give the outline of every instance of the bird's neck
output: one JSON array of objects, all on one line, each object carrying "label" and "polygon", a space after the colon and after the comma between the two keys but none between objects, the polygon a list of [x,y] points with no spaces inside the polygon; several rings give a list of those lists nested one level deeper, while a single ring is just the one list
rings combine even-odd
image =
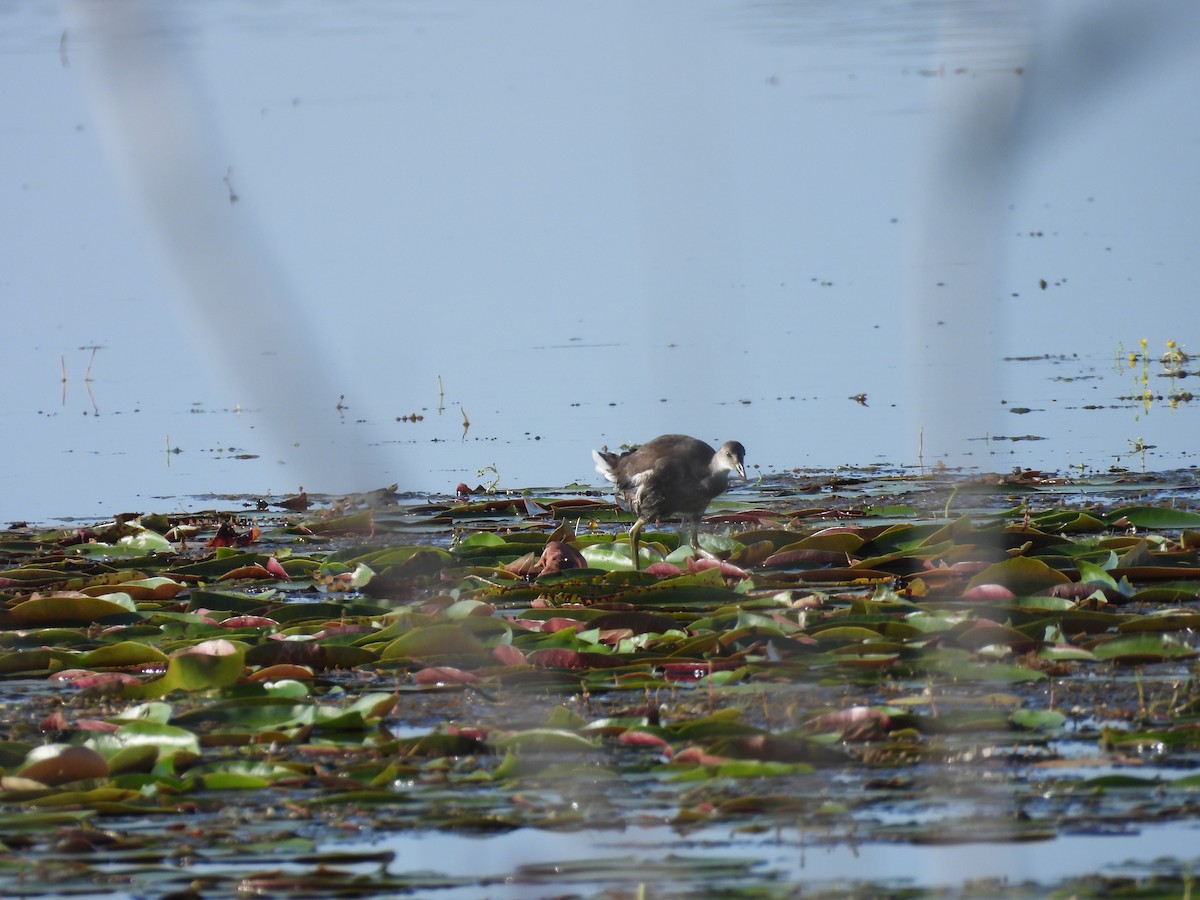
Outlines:
[{"label": "bird's neck", "polygon": [[715,495],[724,491],[728,485],[729,471],[723,468],[718,468],[714,466],[704,480],[705,486],[708,491]]}]

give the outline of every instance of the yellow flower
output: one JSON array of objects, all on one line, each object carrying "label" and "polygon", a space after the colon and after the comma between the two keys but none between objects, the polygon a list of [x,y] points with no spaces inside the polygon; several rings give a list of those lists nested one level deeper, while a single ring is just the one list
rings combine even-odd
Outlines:
[{"label": "yellow flower", "polygon": [[1147,347],[1148,343],[1148,339],[1144,338],[1140,339],[1139,343],[1143,348]]},{"label": "yellow flower", "polygon": [[1168,349],[1174,349],[1176,345],[1175,340],[1168,340],[1166,343]]}]

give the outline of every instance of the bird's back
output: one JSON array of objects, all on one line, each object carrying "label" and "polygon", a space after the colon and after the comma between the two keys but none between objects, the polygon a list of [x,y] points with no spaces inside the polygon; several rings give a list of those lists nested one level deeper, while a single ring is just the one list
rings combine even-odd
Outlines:
[{"label": "bird's back", "polygon": [[594,450],[598,472],[614,482],[638,515],[650,520],[666,519],[674,514],[697,516],[702,514],[712,499],[725,490],[728,482],[728,472],[712,472],[713,448],[701,440],[684,435],[664,435],[619,455]]}]

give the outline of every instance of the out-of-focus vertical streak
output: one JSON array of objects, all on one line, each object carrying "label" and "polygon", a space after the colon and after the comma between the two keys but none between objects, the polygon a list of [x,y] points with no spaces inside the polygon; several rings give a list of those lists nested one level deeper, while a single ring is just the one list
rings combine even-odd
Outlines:
[{"label": "out-of-focus vertical streak", "polygon": [[[941,74],[936,83],[938,116],[928,138],[927,172],[918,186],[907,289],[908,345],[915,424],[924,427],[925,464],[944,458],[988,469],[984,437],[1004,423],[997,343],[1005,326],[1005,210],[1023,168],[1032,163],[1040,144],[1050,141],[1082,113],[1096,110],[1122,81],[1167,62],[1175,51],[1191,46],[1200,30],[1200,8],[1192,4],[1095,3],[1057,6],[1067,12],[1049,24],[1032,5],[1015,3],[1002,25],[993,18],[994,6],[965,4],[954,11],[965,19],[952,22],[958,38],[947,45]],[[994,857],[1007,859],[1011,872],[1022,872],[1022,843],[996,843]],[[986,808],[1003,785],[1002,773],[991,783],[981,779],[978,806]],[[959,687],[949,679],[930,683],[929,689],[935,697],[952,697]],[[1019,816],[1004,819],[1002,814],[990,827],[1000,832],[1008,820],[1016,830]]]},{"label": "out-of-focus vertical streak", "polygon": [[[193,321],[205,334],[211,358],[187,362],[220,371],[236,389],[238,402],[266,419],[276,456],[289,466],[289,476],[318,490],[339,491],[375,486],[387,469],[364,424],[348,435],[338,416],[338,360],[348,356],[335,335],[316,340],[283,275],[275,267],[265,240],[248,219],[246,204],[232,205],[225,178],[229,161],[221,156],[214,128],[201,113],[201,101],[174,38],[169,7],[144,0],[71,0],[66,7],[74,50],[102,139],[129,193],[143,208],[157,235]],[[176,365],[176,373],[186,378],[186,366]]]},{"label": "out-of-focus vertical streak", "polygon": [[1183,3],[1066,2],[1042,4],[1019,1],[1008,4],[951,4],[943,26],[954,35],[939,55],[943,73],[935,81],[937,117],[927,140],[925,175],[918,179],[906,290],[911,405],[915,426],[923,427],[925,463],[942,458],[988,469],[984,437],[1011,423],[1003,411],[998,355],[993,348],[1006,326],[1003,264],[1008,236],[1001,230],[1014,183],[1041,148],[1086,115],[1103,115],[1105,99],[1133,84],[1152,88],[1154,73],[1170,65],[1178,53],[1193,50],[1200,32],[1200,5]]},{"label": "out-of-focus vertical streak", "polygon": [[[969,9],[955,25],[977,35],[976,40],[947,42],[934,83],[934,117],[923,156],[926,169],[918,178],[907,275],[908,343],[914,425],[923,430],[924,462],[968,463],[985,452],[984,437],[993,432],[1000,413],[997,347],[1004,320],[1000,300],[1003,208],[1012,178],[1011,126],[1025,85],[1017,71],[1024,65],[1029,39],[1019,20],[1002,27],[971,26]],[[997,67],[996,60],[1011,60],[1010,64]],[[986,469],[987,459],[973,461]]]}]

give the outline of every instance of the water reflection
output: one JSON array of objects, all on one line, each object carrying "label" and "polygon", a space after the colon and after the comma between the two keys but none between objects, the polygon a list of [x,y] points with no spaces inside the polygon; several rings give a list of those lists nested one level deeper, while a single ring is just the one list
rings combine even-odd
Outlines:
[{"label": "water reflection", "polygon": [[[429,871],[428,860],[440,861],[435,871],[451,877],[476,877],[488,885],[489,896],[527,897],[570,881],[573,889],[588,894],[628,882],[647,882],[659,890],[701,889],[697,881],[702,873],[705,892],[718,889],[702,869],[690,878],[681,860],[719,858],[754,865],[754,874],[769,883],[802,884],[812,889],[862,883],[955,888],[969,881],[1006,880],[1049,885],[1064,879],[1098,873],[1109,875],[1128,872],[1131,859],[1158,860],[1160,865],[1192,859],[1197,829],[1187,822],[1164,825],[1147,824],[1134,831],[1115,829],[1108,834],[1066,835],[1051,840],[1013,843],[956,843],[944,846],[846,840],[826,841],[819,828],[782,828],[759,835],[722,829],[701,829],[683,837],[670,828],[651,827],[609,832],[561,833],[523,829],[477,838],[440,834],[400,835],[369,842],[337,843],[327,849],[365,852],[392,849],[397,859],[389,868],[396,872]],[[474,884],[468,889],[443,888],[438,896],[466,897],[479,888]],[[675,860],[678,873],[672,878],[655,865]]]}]

